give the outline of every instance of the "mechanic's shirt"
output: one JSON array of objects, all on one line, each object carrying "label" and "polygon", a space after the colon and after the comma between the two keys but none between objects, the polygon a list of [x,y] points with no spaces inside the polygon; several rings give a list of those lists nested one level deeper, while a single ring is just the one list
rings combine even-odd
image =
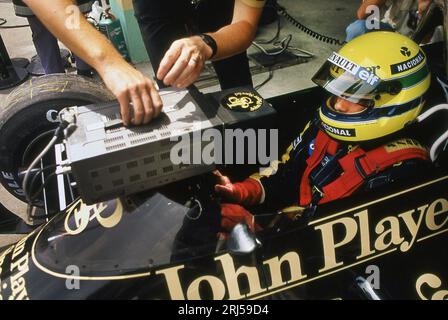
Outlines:
[{"label": "mechanic's shirt", "polygon": [[[28,6],[21,0],[13,0],[14,7],[15,13],[17,16],[24,17],[29,17],[34,16],[34,14]],[[77,0],[76,2],[79,8],[82,13],[86,13],[91,11],[92,5],[94,1],[92,0]]]},{"label": "mechanic's shirt", "polygon": [[[297,206],[300,202],[300,186],[302,177],[307,165],[306,161],[312,154],[314,150],[314,142],[319,129],[318,125],[319,120],[315,119],[308,124],[303,131],[292,143],[283,155],[280,161],[273,162],[270,167],[259,173],[252,175],[251,178],[258,180],[261,184],[263,189],[263,193],[260,204],[265,204],[275,209],[280,209],[292,206]],[[403,178],[408,177],[422,169],[427,168],[429,164],[421,160],[415,159],[405,161],[381,172],[365,181],[363,186],[358,190],[371,190],[384,185]],[[341,143],[340,147],[343,156],[356,148],[356,145],[345,144]],[[370,149],[363,145],[363,147],[366,152]]]}]

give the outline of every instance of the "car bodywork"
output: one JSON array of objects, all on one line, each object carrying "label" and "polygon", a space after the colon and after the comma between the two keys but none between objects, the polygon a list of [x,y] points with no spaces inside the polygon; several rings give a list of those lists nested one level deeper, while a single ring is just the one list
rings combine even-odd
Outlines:
[{"label": "car bodywork", "polygon": [[[219,201],[213,195],[213,183],[207,175],[200,176],[126,199],[117,199],[88,206],[78,198],[64,210],[0,254],[0,299],[294,299],[448,299],[448,171],[445,151],[430,172],[418,173],[411,179],[392,184],[373,192],[360,194],[320,206],[312,215],[294,218],[267,212],[256,212],[256,219],[265,228],[255,234],[257,246],[251,252],[237,253],[216,237],[220,222]],[[290,141],[312,116],[322,97],[322,91],[317,87],[268,100],[277,111],[283,147]],[[429,103],[433,105],[447,99],[439,87],[430,92]],[[246,176],[254,168],[239,167],[229,170],[236,176]],[[447,122],[440,118],[431,127],[429,136],[441,133],[436,129]],[[445,12],[447,8],[441,0],[436,3]]]}]

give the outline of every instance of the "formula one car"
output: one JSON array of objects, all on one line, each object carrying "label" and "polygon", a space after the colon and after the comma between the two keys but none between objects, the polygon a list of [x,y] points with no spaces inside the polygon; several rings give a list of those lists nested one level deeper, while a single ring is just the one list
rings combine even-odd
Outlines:
[{"label": "formula one car", "polygon": [[[0,299],[311,299],[448,299],[448,181],[447,148],[439,151],[431,169],[426,172],[416,172],[413,178],[392,183],[373,192],[359,194],[318,206],[311,214],[292,216],[267,211],[262,206],[254,210],[256,222],[263,227],[261,231],[251,232],[245,224],[236,225],[226,239],[217,237],[221,218],[218,197],[213,193],[214,180],[210,173],[205,172],[172,182],[151,190],[97,202],[90,201],[100,194],[100,187],[87,192],[78,190],[73,181],[52,179],[47,169],[55,167],[47,162],[62,162],[52,156],[42,159],[38,177],[42,177],[39,198],[33,203],[32,227],[21,223],[2,207],[1,230],[4,234],[26,232],[20,240],[0,253]],[[109,100],[110,95],[91,81],[70,76],[49,76],[24,85],[9,97],[8,108],[2,111],[0,123],[0,161],[1,181],[4,187],[19,199],[26,200],[21,186],[25,169],[46,145],[57,124],[56,114],[67,106],[94,104]],[[324,93],[318,87],[270,99],[262,108],[275,109],[276,114],[245,121],[243,127],[278,128],[282,150],[313,115]],[[446,102],[447,64],[440,54],[445,48],[437,44],[423,46],[431,65],[434,77],[427,101],[428,107]],[[429,146],[445,133],[447,121],[444,112],[414,126]],[[255,171],[256,165],[234,165],[221,168],[226,174],[237,179]],[[207,96],[216,101],[250,91],[246,88]],[[445,2],[437,2],[446,11]],[[88,130],[93,131],[98,128],[92,125]]]}]

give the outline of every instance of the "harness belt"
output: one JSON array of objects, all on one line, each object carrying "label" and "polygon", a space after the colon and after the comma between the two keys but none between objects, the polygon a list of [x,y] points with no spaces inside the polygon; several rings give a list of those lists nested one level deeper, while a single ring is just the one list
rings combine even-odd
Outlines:
[{"label": "harness belt", "polygon": [[[321,130],[319,130],[315,141],[314,150],[312,154],[307,160],[307,167],[303,175],[300,186],[300,206],[306,206],[320,204],[343,198],[352,194],[364,184],[368,180],[377,174],[403,161],[414,159],[429,160],[428,152],[421,144],[412,139],[403,139],[397,140],[369,151],[365,151],[359,146],[352,151],[343,156],[340,156],[340,144],[331,138]],[[313,172],[322,162],[328,155],[334,161],[338,161],[338,169],[342,172],[332,181],[322,186],[320,182],[312,178]],[[337,167],[332,164],[331,167]]]}]

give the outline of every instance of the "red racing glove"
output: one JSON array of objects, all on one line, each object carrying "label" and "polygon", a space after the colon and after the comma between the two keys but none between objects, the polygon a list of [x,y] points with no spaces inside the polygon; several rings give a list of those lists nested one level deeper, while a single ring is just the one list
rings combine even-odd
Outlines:
[{"label": "red racing glove", "polygon": [[248,226],[252,232],[260,231],[262,228],[255,223],[253,215],[243,207],[237,204],[223,203],[225,204],[221,204],[221,216],[222,214],[221,223],[221,227],[229,232],[239,223],[245,222]]},{"label": "red racing glove", "polygon": [[218,171],[213,172],[218,178],[218,184],[215,185],[215,192],[221,195],[228,200],[235,203],[241,204],[245,206],[251,206],[255,205],[260,204],[263,192],[261,184],[256,179],[249,178],[244,181],[240,183],[232,183],[228,177],[223,175]]}]

